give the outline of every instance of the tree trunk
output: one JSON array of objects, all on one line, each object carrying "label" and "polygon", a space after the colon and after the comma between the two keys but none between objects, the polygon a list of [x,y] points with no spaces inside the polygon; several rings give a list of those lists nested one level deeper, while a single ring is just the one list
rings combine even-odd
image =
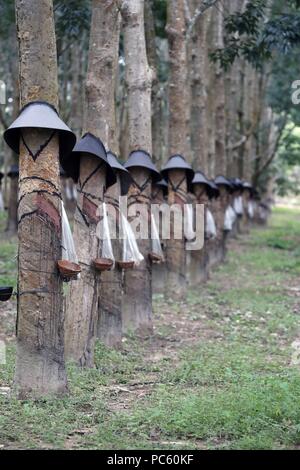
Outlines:
[{"label": "tree trunk", "polygon": [[[97,336],[105,345],[112,347],[117,347],[121,345],[122,335],[122,309],[123,287],[123,275],[121,270],[115,268],[113,270],[101,273],[101,276],[99,289],[100,291],[98,311],[98,329]],[[117,175],[117,182],[106,191],[105,196],[106,203],[114,206],[118,213],[119,207],[119,200],[121,184],[119,175]],[[117,238],[111,240],[113,252],[116,260],[120,260],[122,255],[121,250],[121,244],[117,233]]]},{"label": "tree trunk", "polygon": [[[242,137],[239,131],[239,117],[241,116],[240,103],[240,96],[242,92],[241,81],[241,74],[244,60],[241,58],[237,58],[232,65],[227,73],[225,73],[225,100],[226,134],[226,176],[231,177],[237,177],[238,173],[237,164],[239,147],[234,148],[236,144]],[[226,0],[224,7],[225,11],[229,14],[241,13],[244,9],[245,0]]]},{"label": "tree trunk", "polygon": [[[200,170],[207,174],[208,170],[208,124],[209,118],[207,110],[208,68],[208,58],[207,31],[209,20],[208,12],[201,15],[194,27],[188,46],[188,50],[191,49],[189,64],[190,76],[191,98],[190,108],[191,110],[191,146],[193,150],[193,165],[196,170]],[[186,253],[190,259],[189,268],[189,285],[196,286],[207,279],[207,248],[206,242],[202,249]],[[195,203],[204,204],[207,198],[205,190]],[[193,16],[199,6],[199,0],[193,0]],[[193,188],[198,191],[198,188]]]},{"label": "tree trunk", "polygon": [[[153,293],[158,294],[164,294],[166,278],[166,263],[162,261],[161,263],[152,265],[152,287]],[[161,205],[166,203],[166,201],[163,190],[158,188],[157,186],[153,185],[152,192],[152,204]],[[162,248],[165,258],[165,251],[166,245],[165,241],[162,236],[163,235],[162,226],[162,216],[160,216],[159,235]]]},{"label": "tree trunk", "polygon": [[81,366],[94,367],[94,349],[97,327],[99,286],[98,275],[93,268],[93,260],[99,257],[99,242],[95,232],[99,218],[97,214],[98,205],[104,199],[105,171],[95,172],[99,162],[96,157],[82,153],[80,167],[80,181],[87,181],[85,185],[78,187],[78,198],[74,221],[74,240],[77,251],[78,259],[82,269],[79,280],[71,282],[67,300],[65,339],[66,349],[66,357],[74,361]]},{"label": "tree trunk", "polygon": [[[169,74],[169,155],[180,154],[189,158],[188,131],[188,113],[189,93],[187,85],[188,74],[187,71],[186,28],[185,8],[183,0],[170,0],[167,5],[167,26],[166,28],[168,37],[170,69]],[[187,280],[186,277],[186,259],[185,242],[184,238],[175,241],[172,226],[170,240],[167,241],[167,276],[165,293],[167,297],[175,295],[177,299],[183,299],[186,295]],[[171,205],[175,200],[182,206],[186,201],[175,194],[174,187],[185,177],[185,171],[178,170],[169,172],[173,185],[169,185],[168,201]],[[187,182],[185,178],[181,185],[181,189],[186,195],[187,191]]]},{"label": "tree trunk", "polygon": [[[195,170],[201,170],[206,174],[208,170],[208,134],[207,89],[208,85],[207,80],[208,52],[206,39],[207,35],[208,19],[208,14],[203,14],[197,22],[194,28],[194,32],[190,39],[187,49],[191,48],[190,61],[189,65],[191,77],[191,146],[193,150],[193,162]],[[194,11],[198,6],[199,2],[194,0]]]},{"label": "tree trunk", "polygon": [[[19,225],[18,306],[17,333],[17,350],[15,384],[18,395],[23,398],[28,395],[37,396],[66,393],[67,385],[64,358],[64,323],[62,282],[57,273],[56,263],[61,257],[61,217],[60,213],[61,201],[54,193],[60,194],[58,147],[58,138],[57,133],[35,161],[31,158],[23,143],[20,146],[20,186],[18,215]],[[57,67],[55,35],[52,0],[16,0],[16,10],[19,44],[20,66],[20,93],[22,106],[34,100],[44,100],[57,107],[58,101]],[[49,138],[51,131],[29,128],[23,131],[27,145],[32,148],[37,148]],[[44,179],[32,179],[31,176],[40,176]]]},{"label": "tree trunk", "polygon": [[71,86],[71,91],[70,124],[74,133],[76,134],[77,138],[80,138],[82,129],[82,124],[83,102],[82,90],[80,78],[81,72],[81,51],[77,44],[71,48],[70,53],[71,68],[70,72]]},{"label": "tree trunk", "polygon": [[[128,138],[130,151],[141,149],[152,155],[151,112],[151,95],[152,73],[147,60],[144,21],[144,0],[123,0],[122,7],[126,72],[126,84],[128,92]],[[125,332],[131,329],[146,333],[152,330],[152,268],[148,258],[151,247],[150,240],[138,240],[139,249],[145,258],[136,269],[125,272],[125,289],[123,303],[123,328]],[[151,200],[151,183],[148,170],[141,168],[135,168],[130,172],[137,184],[141,186],[149,179],[148,183],[142,194]],[[135,211],[139,196],[135,188],[131,187],[129,191],[129,201],[132,205],[131,210]]]},{"label": "tree trunk", "polygon": [[[74,360],[82,366],[93,367],[94,363],[94,349],[97,332],[99,298],[101,286],[101,275],[95,272],[93,265],[93,260],[100,257],[100,244],[96,236],[96,228],[99,218],[96,212],[99,205],[104,199],[105,177],[105,171],[93,173],[100,162],[97,159],[86,154],[81,157],[80,174],[80,181],[87,181],[84,187],[78,187],[79,196],[77,210],[75,214],[74,238],[82,271],[80,280],[72,283],[68,300],[66,338],[66,352],[69,358]],[[93,0],[92,7],[92,20],[90,38],[88,68],[86,84],[86,104],[84,122],[84,132],[88,131],[101,139],[106,148],[113,137],[115,129],[112,125],[112,108],[114,104],[114,86],[118,40],[118,16],[117,1],[105,2],[101,0]]]},{"label": "tree trunk", "polygon": [[[103,93],[102,100],[103,109],[107,116],[109,129],[108,135],[105,141],[107,148],[118,155],[119,151],[118,138],[116,126],[115,99],[119,52],[120,24],[120,15],[118,7],[118,1],[113,1],[110,6],[109,10],[107,6],[101,6],[102,10],[102,15],[99,9],[99,15],[106,18],[97,37],[100,47],[105,49],[107,56],[107,60],[102,68],[99,72],[97,84],[100,92]],[[108,346],[120,346],[122,337],[122,310],[123,280],[122,271],[118,269],[114,269],[100,274],[99,279],[98,329],[98,338]],[[120,194],[121,185],[119,176],[117,176],[117,182],[106,191],[105,196],[105,201],[109,204],[113,204],[117,211],[119,206],[118,202]],[[116,259],[120,259],[121,249],[119,238],[111,241],[113,250]],[[99,130],[100,134],[105,135],[105,128],[101,128],[101,123],[99,123]]]},{"label": "tree trunk", "polygon": [[[190,286],[196,287],[203,282],[207,281],[208,277],[207,251],[206,240],[203,247],[201,250],[190,251]],[[195,204],[202,204],[204,207],[204,228],[206,223],[206,211],[208,203],[208,198],[205,185],[197,184],[194,187],[195,200]]]},{"label": "tree trunk", "polygon": [[153,78],[152,83],[151,103],[152,107],[152,146],[154,162],[160,164],[163,158],[163,146],[164,142],[163,135],[163,127],[162,122],[163,116],[162,101],[163,99],[161,85],[158,78],[158,68],[159,60],[157,52],[153,8],[153,0],[147,0],[145,3],[145,31],[147,55],[149,65],[152,71]]},{"label": "tree trunk", "polygon": [[[214,64],[215,68],[214,87],[213,87],[215,111],[215,175],[226,175],[226,162],[225,139],[226,135],[225,118],[225,96],[224,73],[219,64]],[[214,19],[213,23],[214,33],[214,42],[215,48],[224,48],[223,31],[224,27],[223,23],[224,19],[223,14],[223,5],[220,3],[214,13]]]}]

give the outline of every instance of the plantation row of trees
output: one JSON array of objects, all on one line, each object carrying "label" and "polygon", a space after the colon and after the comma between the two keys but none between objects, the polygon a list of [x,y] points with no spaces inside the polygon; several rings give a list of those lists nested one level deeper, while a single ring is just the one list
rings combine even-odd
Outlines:
[{"label": "plantation row of trees", "polygon": [[[281,33],[272,13],[278,12],[282,26],[284,5],[275,2],[236,0],[171,0],[167,1],[119,0],[68,1],[36,0],[16,0],[15,7],[9,1],[2,9],[1,40],[3,44],[1,70],[11,99],[1,113],[1,125],[6,129],[21,108],[35,101],[48,102],[47,115],[55,108],[79,138],[87,133],[87,139],[99,138],[106,148],[127,162],[133,182],[129,189],[129,205],[134,207],[141,202],[150,205],[153,174],[165,164],[169,156],[179,154],[197,170],[201,170],[210,178],[220,175],[243,178],[257,185],[274,159],[282,137],[292,118],[293,108],[287,104],[287,109],[276,108],[277,88],[272,72],[273,63],[269,62],[274,32]],[[61,132],[61,123],[54,116],[55,125],[46,128],[28,125],[20,135],[19,156],[3,147],[4,171],[15,161],[20,165],[19,183],[11,184],[11,200],[19,193],[18,214],[19,254],[16,386],[22,395],[66,392],[65,358],[73,359],[82,366],[92,366],[99,317],[103,321],[98,334],[105,336],[112,318],[119,319],[130,328],[152,332],[152,266],[148,256],[151,250],[150,240],[141,240],[138,247],[144,258],[138,268],[126,271],[115,270],[99,275],[92,266],[99,253],[99,242],[96,233],[98,219],[97,207],[109,198],[117,199],[121,191],[121,180],[117,181],[110,193],[106,190],[110,169],[85,150],[80,151],[77,207],[74,216],[74,239],[81,271],[80,279],[71,283],[64,302],[61,277],[57,275],[56,265],[61,256],[61,216],[59,155],[61,162],[67,159],[66,147],[74,138]],[[167,244],[166,293],[184,299],[187,283],[185,242],[171,239]],[[168,202],[187,202],[189,187],[188,170],[173,170],[168,196]],[[229,197],[224,187],[216,213],[220,234]],[[9,205],[8,230],[16,228],[16,200]],[[264,21],[265,27],[263,39],[258,36],[258,28]],[[131,164],[129,158],[147,161],[146,165]],[[68,168],[74,172],[76,153]],[[17,54],[19,54],[19,81],[17,77]],[[291,44],[297,44],[298,37],[290,37]],[[17,29],[19,47],[15,39]]]}]

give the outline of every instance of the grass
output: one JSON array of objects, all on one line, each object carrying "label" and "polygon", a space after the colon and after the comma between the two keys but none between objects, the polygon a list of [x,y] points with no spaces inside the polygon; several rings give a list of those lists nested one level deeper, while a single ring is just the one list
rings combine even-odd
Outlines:
[{"label": "grass", "polygon": [[[16,273],[17,263],[16,258],[17,252],[16,239],[15,237],[11,237],[7,239],[3,236],[3,240],[0,239],[0,285],[4,286],[5,285],[16,285]],[[4,214],[0,212],[0,236],[4,233],[5,227],[5,221]]]},{"label": "grass", "polygon": [[[291,365],[295,352],[293,344],[299,338],[300,314],[300,223],[299,210],[275,209],[269,228],[252,230],[250,236],[241,237],[229,252],[228,261],[217,269],[208,283],[199,289],[190,291],[184,304],[165,302],[161,296],[154,296],[155,322],[155,337],[143,341],[133,337],[126,338],[122,351],[109,350],[98,342],[96,352],[96,368],[92,370],[81,370],[69,364],[69,396],[57,400],[50,397],[39,401],[18,401],[12,396],[0,395],[0,446],[8,448],[151,449],[296,449],[300,443],[300,374],[298,365]],[[0,246],[0,282],[15,281],[15,270],[10,257],[16,252],[14,243],[4,242]],[[0,366],[0,385],[9,386],[12,382],[14,363],[14,341],[8,343],[8,360],[6,366]]]}]

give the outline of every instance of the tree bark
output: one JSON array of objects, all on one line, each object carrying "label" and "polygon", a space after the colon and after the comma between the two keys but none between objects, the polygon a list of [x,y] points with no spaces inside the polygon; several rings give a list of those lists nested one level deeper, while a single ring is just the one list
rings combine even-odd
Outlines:
[{"label": "tree bark", "polygon": [[[226,162],[225,139],[226,134],[225,119],[225,95],[224,76],[224,72],[219,64],[214,64],[215,70],[213,93],[214,93],[215,119],[215,175],[226,175]],[[218,7],[214,12],[214,19],[213,23],[214,33],[214,42],[215,48],[220,48],[224,47],[223,32],[224,27],[223,24],[224,19],[223,14],[223,7],[220,3]]]},{"label": "tree bark", "polygon": [[[56,263],[61,257],[61,200],[58,196],[60,192],[58,149],[58,137],[56,133],[49,143],[40,154],[36,161],[31,158],[23,143],[20,146],[20,169],[18,218],[19,222],[18,289],[17,347],[15,379],[15,387],[19,397],[66,393],[67,383],[64,359],[64,322],[62,282],[57,273]],[[58,101],[57,67],[55,35],[52,0],[16,0],[16,12],[18,32],[20,65],[20,93],[22,106],[34,100],[44,100],[57,107]],[[28,147],[37,148],[49,138],[51,131],[29,128],[22,131]],[[33,176],[39,176],[44,179],[32,179]]]},{"label": "tree bark", "polygon": [[[152,287],[153,293],[160,294],[164,294],[166,278],[166,262],[160,262],[162,263],[152,265]],[[166,201],[163,190],[160,189],[153,184],[152,191],[152,204],[161,205],[166,203]],[[162,238],[163,233],[162,228],[162,216],[160,216],[159,233],[160,240],[165,259],[166,240]]]},{"label": "tree bark", "polygon": [[[144,21],[144,0],[123,0],[122,5],[125,56],[126,70],[125,68],[128,103],[128,138],[130,151],[141,149],[152,155],[151,106],[151,96],[152,72],[147,61]],[[148,258],[151,247],[150,239],[138,240],[139,249],[145,258],[136,269],[125,272],[125,283],[123,305],[123,331],[136,330],[142,333],[152,332],[152,268]],[[143,195],[150,201],[151,195],[151,182],[149,178],[150,174],[148,170],[141,168],[134,168],[130,171],[137,184],[141,186],[148,180],[147,184],[143,191]],[[132,206],[131,210],[135,212],[140,193],[132,185],[129,191],[129,202]]]},{"label": "tree bark", "polygon": [[[242,80],[241,77],[244,59],[240,58],[236,58],[229,71],[225,73],[225,106],[226,128],[226,176],[231,177],[238,177],[238,170],[237,166],[239,146],[235,147],[236,143],[245,137],[239,133],[239,119],[241,116],[242,112],[240,108],[241,96],[243,89],[241,85]],[[246,1],[244,0],[226,0],[224,7],[227,14],[234,14],[238,12],[243,12]]]},{"label": "tree bark", "polygon": [[181,153],[189,160],[188,150],[189,152],[188,137],[189,111],[188,106],[188,89],[187,84],[188,74],[186,42],[185,36],[186,32],[186,24],[184,0],[170,0],[167,4],[167,25],[166,29],[168,37],[169,47],[169,64],[170,68],[169,75],[169,154]]},{"label": "tree bark", "polygon": [[[97,336],[105,345],[112,347],[120,347],[122,339],[122,310],[123,288],[123,275],[121,270],[115,268],[113,270],[101,273],[99,292],[100,290],[98,310],[98,327]],[[119,175],[117,175],[117,182],[106,191],[105,196],[105,202],[115,207],[117,214],[119,214],[119,200],[121,184]],[[122,256],[121,245],[117,232],[117,238],[111,240],[113,252],[116,260],[120,260]]]},{"label": "tree bark", "polygon": [[[190,252],[190,285],[194,287],[199,286],[200,283],[207,281],[208,277],[207,251],[206,240],[202,249],[193,251]],[[208,202],[208,198],[205,185],[198,184],[194,186],[195,204],[200,204],[204,205],[204,228],[206,223],[206,213]]]},{"label": "tree bark", "polygon": [[152,91],[151,95],[152,117],[151,123],[152,127],[152,142],[153,158],[155,163],[160,164],[163,158],[164,148],[163,126],[162,122],[163,118],[163,92],[162,85],[159,81],[158,76],[158,72],[159,58],[157,52],[155,29],[153,9],[153,0],[147,0],[144,5],[145,11],[145,32],[147,56],[149,65],[152,71]]},{"label": "tree bark", "polygon": [[[99,220],[97,209],[104,199],[105,177],[105,170],[101,169],[93,174],[99,163],[99,159],[86,155],[81,156],[80,175],[80,182],[85,181],[91,175],[84,187],[79,185],[78,190],[79,195],[77,209],[75,214],[74,237],[82,270],[80,281],[72,282],[68,299],[66,338],[66,352],[68,357],[82,366],[94,367],[94,349],[97,331],[99,300],[101,285],[101,275],[93,269],[93,260],[100,257],[99,253],[101,246],[96,236],[96,227]],[[117,1],[104,2],[100,0],[93,0],[92,7],[92,20],[90,36],[88,67],[86,86],[86,104],[84,116],[84,131],[89,132],[101,139],[107,149],[110,141],[114,141],[115,126],[112,125],[112,109],[114,105],[114,86],[118,40],[118,16]]]},{"label": "tree bark", "polygon": [[79,280],[71,282],[67,300],[65,342],[66,348],[66,357],[81,366],[94,367],[94,350],[97,328],[99,287],[98,276],[93,267],[93,260],[99,257],[99,242],[95,231],[100,218],[97,214],[97,209],[104,197],[105,173],[102,168],[95,172],[99,162],[96,157],[82,153],[80,167],[80,181],[87,181],[84,186],[78,184],[78,195],[77,208],[74,219],[74,238],[78,259],[82,269]]},{"label": "tree bark", "polygon": [[[214,90],[214,86],[207,86],[207,99],[206,103],[207,117],[207,128],[208,139],[207,162],[207,177],[212,178],[216,177],[215,168],[216,140],[215,135],[215,113]],[[205,38],[205,41],[207,45],[207,52],[208,54],[214,50],[213,25],[213,20],[215,13],[215,9],[209,9],[206,14],[207,16],[207,34]],[[214,83],[214,70],[215,64],[208,60],[206,72],[207,78],[207,83],[210,84]]]},{"label": "tree bark", "polygon": [[[98,33],[97,40],[99,47],[103,48],[106,52],[107,60],[104,66],[99,71],[97,83],[98,88],[102,95],[102,105],[107,117],[109,130],[106,142],[107,148],[118,155],[119,151],[118,138],[116,126],[115,99],[119,52],[120,24],[121,19],[117,1],[113,1],[109,6],[101,5],[102,13],[99,9],[99,16],[105,18],[105,22],[101,23],[101,29]],[[115,269],[100,274],[99,279],[98,327],[97,337],[108,346],[120,346],[122,337],[122,310],[123,280],[122,271]],[[116,184],[107,189],[105,196],[105,202],[114,205],[118,212],[118,203],[121,189],[120,178],[118,174]],[[121,249],[119,238],[111,241],[113,250],[116,259],[120,259]],[[99,122],[99,133],[105,135],[105,128],[102,128],[103,123]]]},{"label": "tree bark", "polygon": [[[187,254],[185,248],[185,240],[184,236],[180,239],[175,239],[174,234],[174,219],[171,219],[170,230],[170,239],[166,241],[166,250],[167,254],[166,259],[167,275],[166,273],[165,296],[167,298],[175,298],[178,300],[182,300],[186,297],[187,283]],[[186,203],[187,193],[187,182],[184,171],[175,169],[169,171],[168,203],[171,207],[174,204],[181,206],[182,215],[184,215],[184,204]],[[174,187],[180,189],[180,195],[174,191]]]},{"label": "tree bark", "polygon": [[[186,25],[185,4],[184,0],[170,0],[167,5],[167,25],[166,29],[168,38],[169,50],[169,155],[180,154],[189,158],[188,128],[189,124],[189,92],[187,84],[188,82],[188,65],[186,43]],[[167,297],[175,295],[177,299],[183,299],[186,295],[187,282],[186,273],[186,260],[185,241],[183,237],[181,240],[174,240],[173,225],[172,223],[170,240],[167,241],[167,276],[165,293]],[[183,206],[186,201],[175,194],[174,187],[185,177],[185,171],[178,170],[169,172],[172,179],[173,186],[169,185],[168,202],[171,204],[178,199],[178,203]],[[185,178],[181,185],[181,189],[186,195],[187,191],[187,180]]]},{"label": "tree bark", "polygon": [[[203,171],[206,174],[208,170],[208,124],[207,101],[207,89],[208,85],[207,80],[208,54],[206,38],[207,36],[208,18],[208,14],[203,14],[196,23],[188,45],[188,50],[191,50],[189,67],[191,78],[191,145],[193,152],[193,162],[195,169]],[[194,12],[197,9],[199,2],[194,0]]]}]

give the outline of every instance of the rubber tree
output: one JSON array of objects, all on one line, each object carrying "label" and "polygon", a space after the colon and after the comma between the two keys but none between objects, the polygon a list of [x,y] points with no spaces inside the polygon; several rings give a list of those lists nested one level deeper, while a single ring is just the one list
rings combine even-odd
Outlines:
[{"label": "rubber tree", "polygon": [[[68,357],[82,366],[94,367],[94,349],[97,332],[99,309],[99,296],[103,295],[101,288],[101,279],[102,275],[96,272],[93,266],[93,260],[100,257],[99,253],[101,247],[96,235],[97,225],[100,219],[97,213],[98,206],[104,201],[105,183],[106,176],[104,167],[97,171],[99,161],[87,154],[81,154],[79,182],[87,181],[83,190],[79,183],[78,190],[79,198],[75,215],[74,236],[82,271],[80,280],[72,283],[68,299],[66,338],[66,350]],[[110,142],[115,140],[112,134],[114,130],[112,109],[114,105],[114,86],[118,48],[118,2],[114,1],[106,2],[99,0],[92,0],[92,18],[90,36],[87,77],[86,82],[86,97],[83,128],[84,132],[89,132],[100,139],[107,148]]]},{"label": "rubber tree", "polygon": [[[107,149],[118,155],[119,149],[116,125],[115,98],[119,51],[120,27],[121,16],[119,6],[119,0],[105,2],[97,0],[93,2],[93,15],[91,37],[93,48],[93,62],[90,67],[88,81],[91,92],[88,107],[93,107],[96,101],[101,107],[101,112],[94,118],[98,120],[98,134]],[[123,279],[121,270],[114,269],[100,274],[97,278],[99,287],[97,335],[107,346],[115,346],[121,343],[122,328],[121,324]],[[114,206],[118,214],[121,184],[120,177],[117,175],[117,182],[106,190],[104,198],[105,202]],[[112,243],[114,254],[117,260],[120,255],[120,241],[116,238]]]},{"label": "rubber tree", "polygon": [[[240,134],[243,126],[242,122],[244,113],[241,107],[243,96],[244,87],[242,85],[244,80],[243,76],[245,66],[243,58],[237,58],[225,74],[225,102],[226,126],[227,177],[238,177],[238,168],[237,168],[239,148],[244,145],[245,137]],[[246,0],[228,0],[224,4],[224,8],[228,9],[228,14],[232,14],[243,11],[245,6]]]},{"label": "rubber tree", "polygon": [[[208,168],[208,155],[209,145],[208,136],[209,124],[211,117],[208,112],[208,102],[209,82],[208,78],[209,64],[207,34],[210,13],[209,9],[199,16],[187,34],[187,47],[191,52],[189,56],[190,98],[190,107],[191,117],[190,121],[191,131],[191,144],[193,155],[193,164],[194,168],[207,174]],[[201,250],[197,250],[187,255],[190,260],[190,284],[196,285],[207,278],[207,246],[206,242],[204,246]],[[206,193],[203,187],[200,189],[197,185],[192,187],[197,197],[196,203],[206,205],[207,201]],[[204,1],[193,0],[191,3],[191,11],[192,19],[196,15],[200,8],[204,8]]]},{"label": "rubber tree", "polygon": [[[122,310],[123,288],[123,271],[115,267],[115,269],[101,273],[100,293],[98,309],[98,323],[97,334],[99,339],[108,346],[113,347],[120,347],[122,339]],[[116,238],[111,239],[112,248],[116,261],[122,259],[122,245],[119,239],[119,229],[118,220],[120,208],[119,197],[121,193],[122,183],[121,170],[116,170],[116,176],[117,180],[115,184],[108,188],[105,194],[105,201],[109,206],[109,215],[112,211],[116,218]],[[113,158],[117,158],[115,155],[110,153]]]},{"label": "rubber tree", "polygon": [[[152,268],[153,280],[153,292],[155,293],[164,294],[165,283],[166,273],[166,266],[165,262],[163,262],[158,264],[154,264]],[[161,205],[166,203],[168,187],[168,184],[163,180],[157,184],[153,184],[152,189],[152,203],[154,204]],[[159,234],[164,254],[165,256],[165,241],[162,236],[162,217],[161,215],[159,220],[160,224],[160,229]]]},{"label": "rubber tree", "polygon": [[[152,154],[151,109],[151,98],[152,72],[147,61],[144,20],[144,0],[123,0],[121,9],[123,24],[125,60],[125,77],[127,89],[128,109],[128,132],[129,152],[140,149]],[[148,257],[151,248],[150,239],[142,239],[137,242],[144,259],[137,268],[125,273],[125,281],[123,305],[123,327],[125,331],[129,329],[138,330],[142,333],[151,332],[153,327],[152,322],[152,269]],[[148,181],[143,190],[143,197],[151,199],[151,183],[150,174],[148,170],[137,167],[130,171],[135,182],[141,187]],[[129,199],[133,214],[141,192],[133,184],[129,190]]]},{"label": "rubber tree", "polygon": [[157,48],[154,15],[154,0],[147,0],[145,3],[144,15],[145,13],[145,28],[146,46],[148,62],[153,74],[152,81],[151,106],[152,106],[152,143],[153,159],[158,166],[163,160],[165,148],[164,147],[165,142],[164,135],[166,124],[162,122],[164,118],[163,107],[163,90],[162,85],[159,80],[158,73],[159,60],[161,60],[157,52]]},{"label": "rubber tree", "polygon": [[[207,268],[207,248],[205,244],[201,250],[196,250],[193,252],[191,252],[190,277],[190,283],[192,286],[196,286],[203,282],[207,280],[208,275]],[[198,178],[198,182],[193,184],[193,192],[195,196],[195,204],[202,204],[204,207],[204,225],[206,222],[206,211],[208,203],[207,187],[204,183],[200,182],[203,178]],[[195,179],[197,176],[197,171],[196,173]],[[197,179],[194,180],[197,181]]]},{"label": "rubber tree", "polygon": [[[208,167],[208,114],[207,110],[208,80],[208,70],[209,66],[208,49],[206,38],[209,19],[209,10],[200,16],[194,26],[187,38],[187,46],[191,53],[189,57],[190,85],[190,105],[191,117],[190,121],[191,129],[191,144],[193,155],[193,164],[196,169],[207,173]],[[195,14],[199,5],[199,0],[195,0],[191,1],[193,9],[191,13]]]},{"label": "rubber tree", "polygon": [[[56,133],[35,160],[29,155],[28,148],[39,149],[49,138],[50,130],[29,128],[23,131],[27,146],[20,144],[20,161],[18,227],[19,246],[18,261],[18,306],[17,329],[17,350],[15,380],[15,386],[19,396],[23,398],[28,395],[39,396],[51,394],[61,394],[67,392],[67,383],[64,358],[64,320],[62,282],[56,271],[56,262],[61,256],[61,232],[59,162],[59,141]],[[20,102],[22,106],[36,100],[46,101],[57,109],[58,103],[57,64],[55,32],[52,0],[16,0],[16,16],[18,33],[20,70]]]},{"label": "rubber tree", "polygon": [[[188,67],[186,43],[186,28],[185,5],[184,0],[170,0],[167,4],[167,24],[166,29],[168,38],[169,52],[169,155],[180,154],[186,157],[188,153],[188,104],[189,100],[187,82],[188,77],[187,73]],[[171,227],[171,233],[170,240],[167,241],[167,275],[165,292],[167,297],[175,295],[179,299],[185,298],[187,285],[186,274],[186,261],[185,242],[184,238],[175,241],[173,227]],[[169,204],[176,202],[182,205],[186,202],[187,184],[184,171],[178,170],[172,170],[170,173],[169,188],[168,199]],[[174,189],[180,182],[181,196],[175,194]]]},{"label": "rubber tree", "polygon": [[[226,136],[225,117],[225,91],[224,72],[218,62],[214,66],[214,77],[213,88],[215,115],[215,175],[226,175],[226,153],[225,140]],[[220,3],[213,13],[213,23],[212,21],[214,46],[216,49],[224,47],[224,41],[223,37],[224,33],[224,6]]]}]

